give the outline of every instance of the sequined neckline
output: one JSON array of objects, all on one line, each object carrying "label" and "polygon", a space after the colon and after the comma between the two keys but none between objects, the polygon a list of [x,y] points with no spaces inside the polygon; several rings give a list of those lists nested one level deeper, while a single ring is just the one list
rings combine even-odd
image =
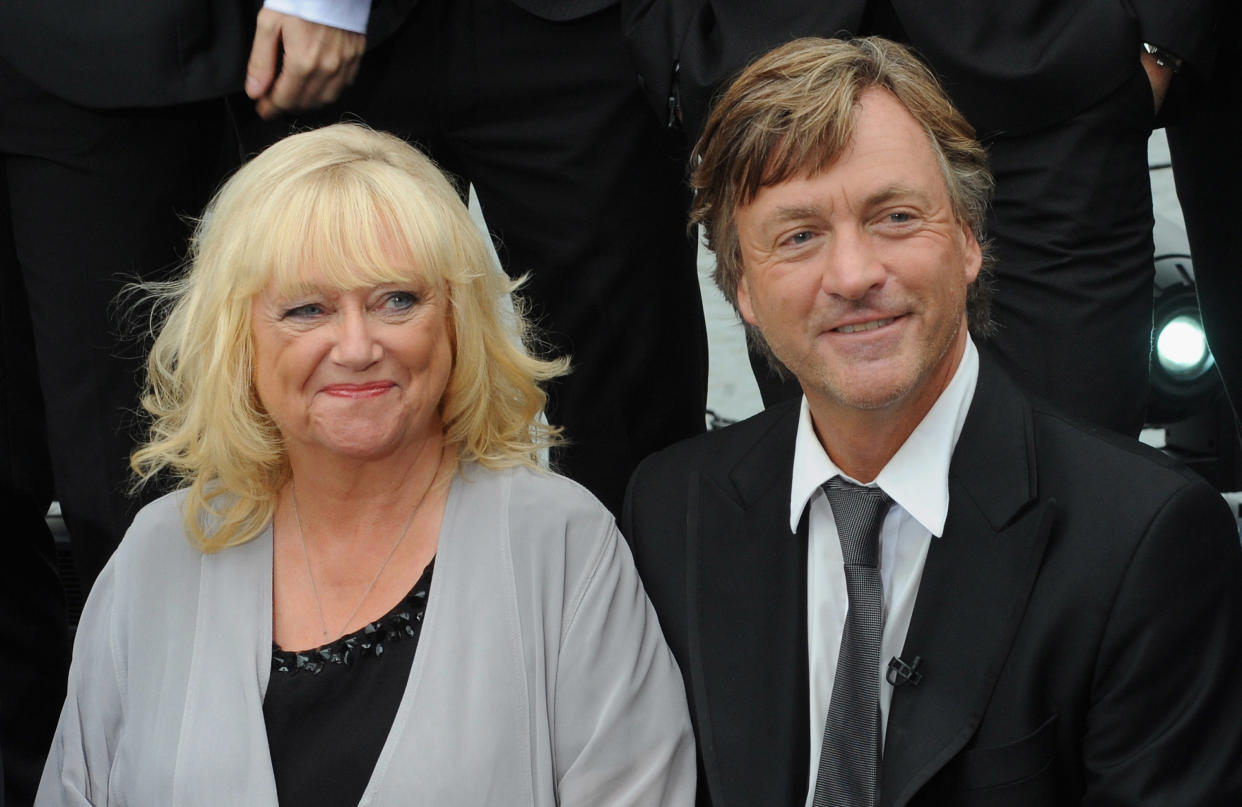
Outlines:
[{"label": "sequined neckline", "polygon": [[362,658],[382,656],[388,643],[418,638],[426,609],[434,563],[434,557],[408,594],[385,615],[357,630],[320,647],[298,651],[287,651],[272,643],[272,673],[291,675],[302,673],[319,674],[329,665],[350,666]]}]

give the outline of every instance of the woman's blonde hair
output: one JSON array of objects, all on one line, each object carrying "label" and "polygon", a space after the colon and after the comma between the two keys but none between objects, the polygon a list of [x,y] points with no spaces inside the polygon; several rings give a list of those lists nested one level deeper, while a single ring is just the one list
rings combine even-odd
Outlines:
[{"label": "woman's blonde hair", "polygon": [[280,433],[259,402],[252,381],[251,303],[270,282],[280,294],[304,290],[312,268],[317,282],[344,289],[421,279],[446,296],[454,348],[454,365],[440,405],[447,443],[461,461],[476,461],[486,467],[537,466],[541,450],[557,442],[559,430],[538,421],[547,397],[538,385],[567,371],[567,359],[545,360],[532,356],[524,346],[532,336],[516,299],[510,321],[504,299],[517,287],[495,267],[487,244],[452,184],[428,158],[400,139],[353,124],[340,124],[287,137],[238,170],[208,205],[192,238],[187,271],[180,279],[150,287],[156,301],[154,318],[164,317],[147,363],[147,384],[141,403],[151,419],[147,440],[132,454],[131,465],[142,483],[163,471],[175,475],[189,491],[184,519],[190,540],[205,552],[250,541],[271,521],[278,489],[290,472]]}]

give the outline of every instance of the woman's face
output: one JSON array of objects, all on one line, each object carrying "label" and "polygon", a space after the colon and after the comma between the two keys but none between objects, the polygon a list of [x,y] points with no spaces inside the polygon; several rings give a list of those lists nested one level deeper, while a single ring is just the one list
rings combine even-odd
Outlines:
[{"label": "woman's face", "polygon": [[270,285],[254,299],[251,321],[255,356],[253,379],[260,401],[281,432],[291,459],[325,454],[361,460],[379,459],[408,451],[417,453],[428,437],[439,439],[442,429],[439,404],[449,379],[453,361],[447,304],[441,292],[419,282],[344,290],[315,286],[307,293],[290,297],[277,294]]}]

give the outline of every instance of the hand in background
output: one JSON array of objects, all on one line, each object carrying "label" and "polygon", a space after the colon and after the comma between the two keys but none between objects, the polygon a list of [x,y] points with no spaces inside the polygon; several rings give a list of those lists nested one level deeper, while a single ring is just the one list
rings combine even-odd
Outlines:
[{"label": "hand in background", "polygon": [[248,65],[245,87],[246,94],[255,101],[255,108],[261,118],[269,120],[285,112],[303,111],[334,101],[353,80],[359,68],[366,42],[365,35],[320,24],[264,8],[258,15],[255,36]]},{"label": "hand in background", "polygon": [[1140,47],[1140,58],[1152,88],[1154,107],[1156,114],[1160,111],[1168,91],[1173,75],[1173,70],[1158,63],[1156,57]]}]

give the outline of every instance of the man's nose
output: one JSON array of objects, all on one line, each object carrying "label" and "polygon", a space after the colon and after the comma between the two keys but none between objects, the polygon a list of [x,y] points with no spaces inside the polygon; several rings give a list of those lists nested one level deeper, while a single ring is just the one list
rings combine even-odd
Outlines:
[{"label": "man's nose", "polygon": [[883,284],[887,274],[875,248],[867,234],[856,230],[839,230],[832,234],[825,256],[821,284],[824,291],[828,294],[850,300],[861,300],[870,290]]},{"label": "man's nose", "polygon": [[380,359],[382,347],[374,332],[377,323],[372,322],[364,311],[346,310],[341,312],[338,324],[337,340],[333,348],[333,359],[338,363],[352,369],[364,369]]}]

